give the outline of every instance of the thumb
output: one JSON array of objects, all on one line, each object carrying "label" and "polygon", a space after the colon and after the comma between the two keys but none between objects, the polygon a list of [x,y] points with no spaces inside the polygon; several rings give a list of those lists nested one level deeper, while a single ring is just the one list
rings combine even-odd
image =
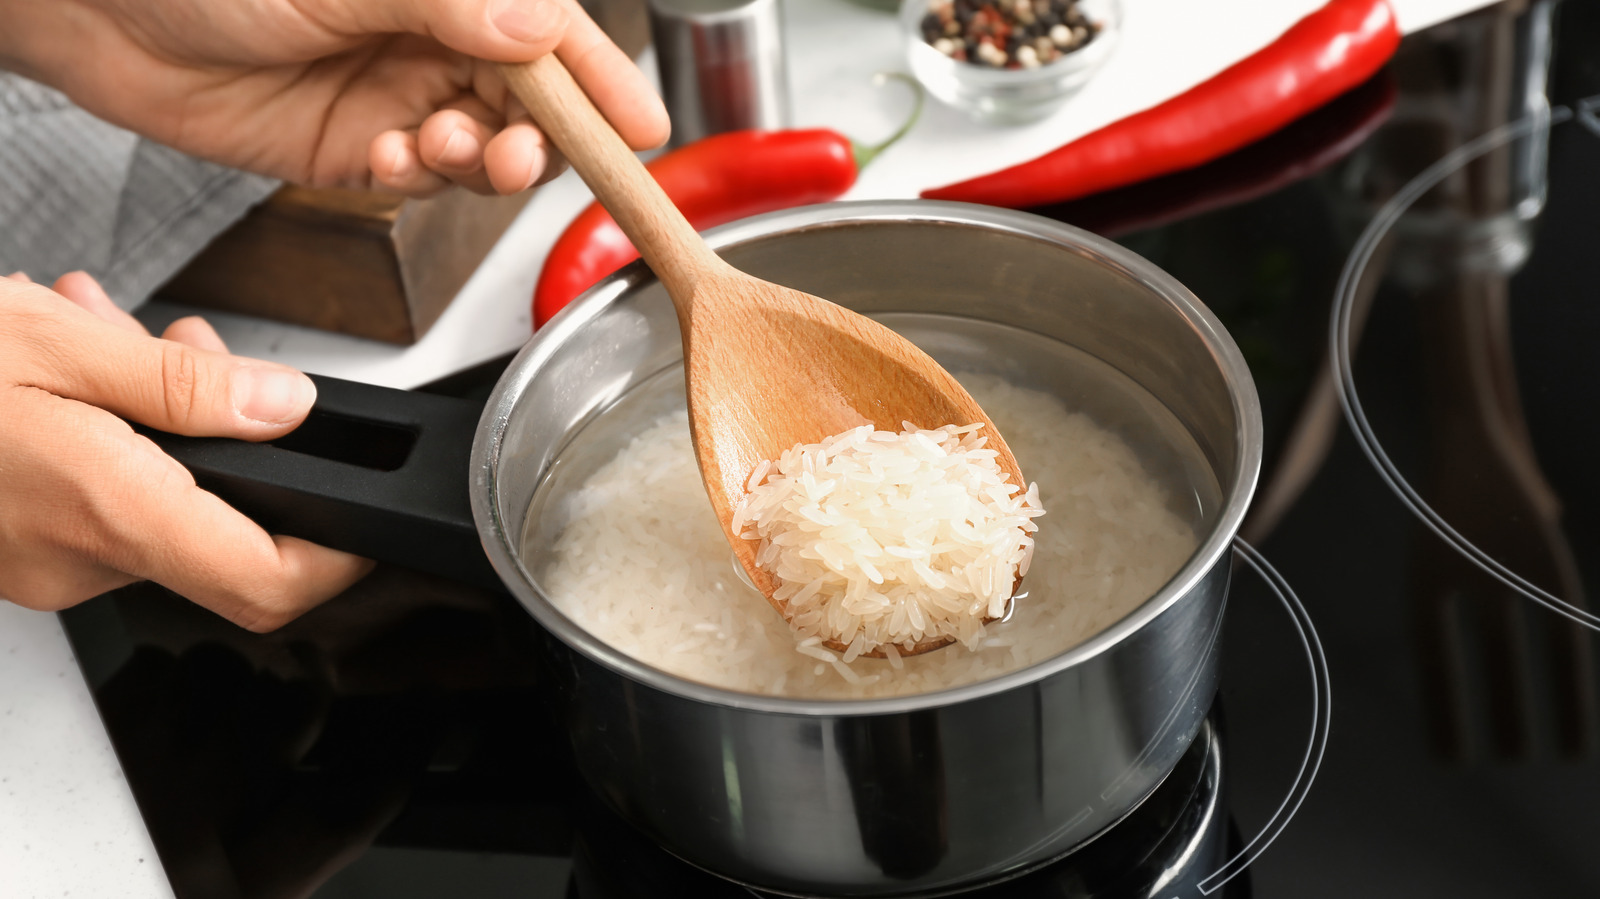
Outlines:
[{"label": "thumb", "polygon": [[316,0],[305,4],[311,15],[333,30],[347,34],[391,33],[406,32],[431,36],[452,49],[468,55],[498,62],[527,62],[554,50],[566,30],[570,14],[563,0]]},{"label": "thumb", "polygon": [[129,332],[56,298],[44,314],[29,319],[26,326],[33,334],[19,335],[30,342],[63,349],[34,356],[23,377],[26,384],[64,398],[76,400],[160,430],[192,436],[222,436],[253,440],[273,439],[287,433],[301,422],[316,399],[315,385],[303,374],[286,366],[234,356]]}]

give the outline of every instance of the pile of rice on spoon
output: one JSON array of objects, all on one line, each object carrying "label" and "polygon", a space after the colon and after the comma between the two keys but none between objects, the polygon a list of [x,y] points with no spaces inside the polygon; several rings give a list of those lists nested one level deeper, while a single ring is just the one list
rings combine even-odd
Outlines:
[{"label": "pile of rice on spoon", "polygon": [[895,654],[955,641],[973,649],[984,634],[984,622],[1004,617],[1017,579],[1026,574],[1033,550],[1034,518],[1044,514],[1035,484],[1026,490],[1008,481],[978,424],[924,430],[905,422],[898,433],[865,425],[815,444],[797,446],[755,468],[733,516],[734,533],[759,542],[756,563],[777,581],[773,599],[784,604],[785,618],[806,638],[801,645],[824,642],[844,650],[846,663],[861,655]]}]

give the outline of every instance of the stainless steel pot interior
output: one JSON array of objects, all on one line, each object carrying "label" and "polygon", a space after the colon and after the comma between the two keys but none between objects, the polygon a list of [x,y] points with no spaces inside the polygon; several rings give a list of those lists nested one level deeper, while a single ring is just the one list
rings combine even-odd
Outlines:
[{"label": "stainless steel pot interior", "polygon": [[[1168,407],[1191,433],[1217,478],[1221,496],[1199,550],[1161,591],[1103,633],[1045,663],[957,689],[886,700],[812,701],[750,695],[684,680],[623,657],[578,628],[548,602],[519,557],[526,512],[538,486],[567,440],[637,384],[682,360],[671,303],[641,265],[612,276],[547,325],[513,362],[486,407],[473,452],[472,506],[490,559],[506,584],[548,632],[558,702],[586,777],[626,817],[686,859],[736,879],[795,894],[899,895],[931,892],[1018,870],[1070,849],[1114,823],[1155,787],[1196,733],[1215,690],[1216,644],[1226,589],[1229,546],[1252,496],[1260,463],[1261,425],[1257,396],[1241,354],[1215,317],[1180,284],[1145,260],[1093,235],[1035,216],[961,204],[894,201],[828,205],[776,213],[712,231],[709,241],[738,268],[868,313],[932,312],[1019,326],[1086,351],[1122,371]],[[920,840],[883,842],[884,829],[924,833]]]},{"label": "stainless steel pot interior", "polygon": [[[741,269],[864,312],[933,312],[1018,325],[1088,351],[1128,375],[1170,408],[1192,433],[1212,464],[1224,497],[1212,528],[1190,562],[1150,601],[1094,639],[1047,663],[1046,671],[1071,666],[1114,645],[1176,601],[1225,555],[1253,494],[1262,451],[1259,403],[1245,360],[1219,321],[1182,285],[1146,260],[1092,234],[1036,216],[965,204],[912,201],[871,201],[802,208],[753,218],[709,232],[708,241]],[[486,408],[473,455],[473,503],[492,563],[539,622],[588,655],[650,685],[704,701],[786,712],[870,713],[905,710],[979,698],[1045,672],[1033,670],[939,694],[880,701],[814,703],[751,696],[685,681],[639,665],[576,628],[545,601],[519,557],[524,515],[553,458],[575,433],[639,382],[682,360],[675,313],[648,271],[637,264],[605,281],[544,328],[513,362]]]}]

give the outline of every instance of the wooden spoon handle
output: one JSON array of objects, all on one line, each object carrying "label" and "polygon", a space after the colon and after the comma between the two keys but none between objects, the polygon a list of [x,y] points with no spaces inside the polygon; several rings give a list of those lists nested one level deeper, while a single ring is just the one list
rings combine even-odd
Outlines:
[{"label": "wooden spoon handle", "polygon": [[546,135],[563,153],[606,210],[610,212],[679,306],[680,317],[688,311],[680,305],[693,295],[693,285],[708,268],[720,263],[716,257],[553,53],[526,64],[502,64],[499,71]]}]

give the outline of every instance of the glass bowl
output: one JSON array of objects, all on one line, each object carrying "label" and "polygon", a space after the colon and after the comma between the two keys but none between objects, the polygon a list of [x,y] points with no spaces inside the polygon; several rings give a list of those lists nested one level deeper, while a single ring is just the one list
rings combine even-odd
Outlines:
[{"label": "glass bowl", "polygon": [[1080,7],[1090,21],[1101,23],[1100,32],[1088,43],[1063,55],[1060,59],[1032,68],[1003,69],[954,59],[925,42],[920,24],[930,8],[930,0],[904,0],[900,8],[900,21],[912,73],[934,97],[981,120],[1004,124],[1019,124],[1038,120],[1054,112],[1089,81],[1113,52],[1120,34],[1121,8],[1119,0],[1080,0]]}]

